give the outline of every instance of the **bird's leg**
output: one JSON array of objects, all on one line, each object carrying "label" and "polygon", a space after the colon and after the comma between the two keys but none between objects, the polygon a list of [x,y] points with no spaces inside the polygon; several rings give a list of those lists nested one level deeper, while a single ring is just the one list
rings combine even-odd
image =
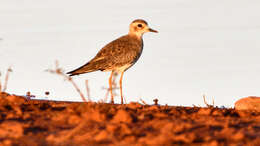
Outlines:
[{"label": "bird's leg", "polygon": [[123,104],[123,99],[122,86],[122,81],[124,72],[121,73],[120,82],[120,90],[121,100],[121,104]]},{"label": "bird's leg", "polygon": [[111,103],[114,104],[113,90],[112,87],[112,78],[114,73],[112,70],[109,80],[109,88],[111,96]]},{"label": "bird's leg", "polygon": [[111,96],[111,103],[115,104],[114,103],[114,99],[113,90],[113,82],[112,78],[114,74],[114,72],[112,71],[110,76],[109,79],[109,88]]}]

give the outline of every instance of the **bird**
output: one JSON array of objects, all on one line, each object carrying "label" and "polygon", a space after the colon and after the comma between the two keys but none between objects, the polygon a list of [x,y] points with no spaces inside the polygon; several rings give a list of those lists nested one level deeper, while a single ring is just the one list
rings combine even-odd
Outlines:
[{"label": "bird", "polygon": [[132,21],[129,27],[129,31],[127,35],[122,36],[115,40],[114,40],[106,45],[97,53],[95,57],[85,64],[76,69],[66,73],[70,76],[78,75],[86,73],[88,73],[96,71],[101,71],[106,72],[111,71],[111,73],[109,79],[109,88],[111,96],[111,103],[114,103],[114,99],[112,87],[112,78],[114,73],[119,74],[121,74],[119,83],[120,83],[121,104],[123,104],[123,100],[122,81],[124,73],[127,70],[137,62],[141,55],[143,50],[143,34],[147,32],[151,32],[158,33],[158,31],[153,29],[149,27],[147,22],[145,20],[141,19],[137,19],[133,21]]}]

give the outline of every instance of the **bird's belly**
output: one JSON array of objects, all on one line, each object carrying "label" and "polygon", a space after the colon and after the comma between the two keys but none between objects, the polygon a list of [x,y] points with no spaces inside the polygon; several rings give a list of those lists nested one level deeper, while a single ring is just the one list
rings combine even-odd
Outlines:
[{"label": "bird's belly", "polygon": [[116,72],[121,72],[119,73],[123,72],[129,68],[132,64],[127,64],[125,65],[124,65],[115,69]]},{"label": "bird's belly", "polygon": [[132,64],[128,64],[118,67],[109,68],[102,70],[103,72],[114,71],[118,73],[121,73],[128,69],[128,68],[132,66]]}]

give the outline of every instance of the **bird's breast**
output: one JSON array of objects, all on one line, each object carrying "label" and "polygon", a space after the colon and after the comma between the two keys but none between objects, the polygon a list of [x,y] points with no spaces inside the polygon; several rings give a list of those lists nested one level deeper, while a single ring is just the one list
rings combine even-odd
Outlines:
[{"label": "bird's breast", "polygon": [[133,64],[139,59],[142,53],[143,49],[143,40],[141,39],[135,49],[134,48],[135,54],[134,52],[135,56],[133,62]]}]

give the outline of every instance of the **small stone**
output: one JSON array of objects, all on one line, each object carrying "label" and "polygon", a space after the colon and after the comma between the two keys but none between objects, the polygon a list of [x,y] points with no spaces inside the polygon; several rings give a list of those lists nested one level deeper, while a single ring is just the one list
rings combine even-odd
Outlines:
[{"label": "small stone", "polygon": [[100,132],[93,138],[97,141],[99,141],[107,139],[108,135],[108,132],[104,130]]},{"label": "small stone", "polygon": [[242,140],[245,136],[242,132],[237,132],[236,134],[232,135],[232,137],[231,138],[236,141],[238,141]]},{"label": "small stone", "polygon": [[185,143],[191,143],[194,139],[195,141],[196,137],[195,133],[189,132],[191,133],[182,134],[174,136],[174,141],[181,141]]},{"label": "small stone", "polygon": [[212,113],[212,116],[222,116],[223,115],[222,111],[218,110],[214,110]]},{"label": "small stone", "polygon": [[51,93],[48,91],[46,91],[45,94],[47,96]]},{"label": "small stone", "polygon": [[12,141],[8,139],[6,140],[4,140],[3,143],[4,146],[11,146],[12,145]]},{"label": "small stone", "polygon": [[127,106],[128,108],[132,109],[136,110],[134,109],[141,108],[143,105],[137,102],[130,102]]},{"label": "small stone", "polygon": [[7,96],[11,96],[7,93],[5,92],[1,92],[0,90],[0,97],[2,98],[6,98]]},{"label": "small stone", "polygon": [[158,105],[158,101],[159,101],[157,98],[153,100],[154,104],[154,105]]},{"label": "small stone", "polygon": [[209,143],[203,144],[203,146],[218,146],[219,145],[217,141],[218,140],[214,140]]},{"label": "small stone", "polygon": [[167,114],[163,113],[155,113],[154,116],[158,118],[167,118],[169,116]]},{"label": "small stone", "polygon": [[201,108],[198,112],[198,114],[203,115],[210,115],[211,111],[211,109],[209,108]]}]

